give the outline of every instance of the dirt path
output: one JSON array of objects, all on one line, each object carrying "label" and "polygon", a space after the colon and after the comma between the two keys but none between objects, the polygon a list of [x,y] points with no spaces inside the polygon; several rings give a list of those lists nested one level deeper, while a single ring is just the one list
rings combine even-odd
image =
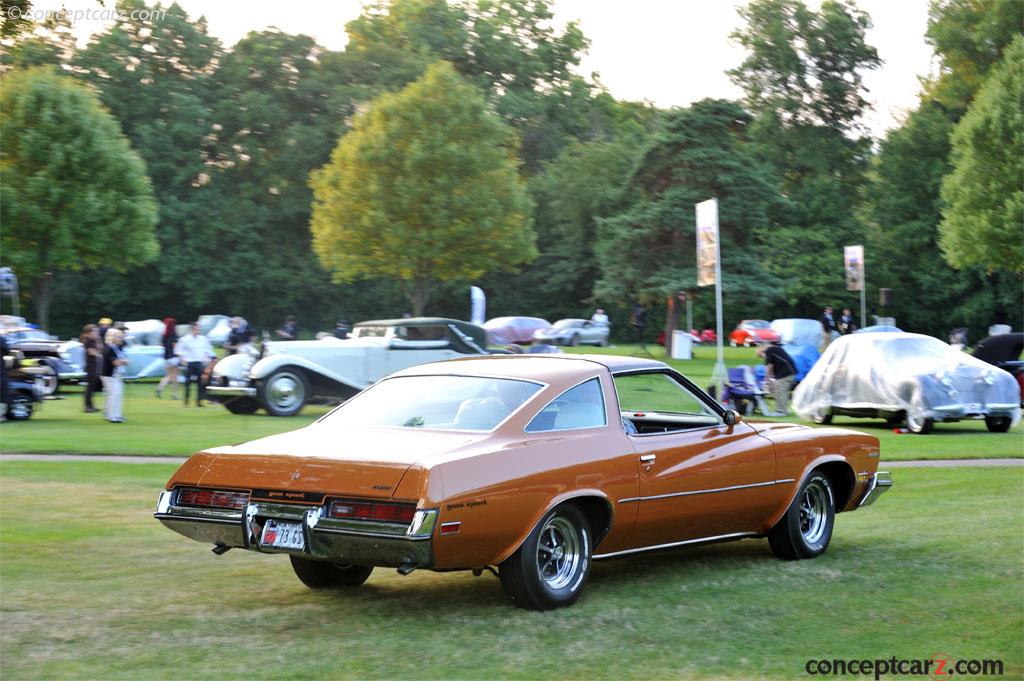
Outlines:
[{"label": "dirt path", "polygon": [[[119,463],[181,465],[187,457],[124,456],[112,455],[73,455],[51,454],[2,454],[0,458],[0,463],[7,461],[48,461],[53,462],[76,461],[93,461]],[[891,468],[908,468],[931,467],[941,468],[954,467],[986,467],[1001,466],[1020,467],[1024,466],[1024,459],[1014,458],[979,458],[973,459],[926,460],[898,461],[881,461],[879,467],[884,470]]]}]

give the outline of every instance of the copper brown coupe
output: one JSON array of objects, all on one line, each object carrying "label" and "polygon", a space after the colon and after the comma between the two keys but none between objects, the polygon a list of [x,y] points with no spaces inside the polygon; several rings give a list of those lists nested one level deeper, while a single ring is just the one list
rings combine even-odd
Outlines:
[{"label": "copper brown coupe", "polygon": [[875,437],[844,429],[817,429],[791,424],[743,422],[666,364],[652,360],[607,356],[531,355],[465,359],[422,365],[390,375],[307,427],[288,433],[195,454],[175,473],[160,496],[155,516],[170,529],[225,552],[231,548],[287,554],[299,579],[310,587],[354,587],[364,582],[374,567],[391,566],[406,574],[416,569],[481,571],[496,566],[509,600],[523,608],[546,609],[572,604],[581,593],[593,560],[676,546],[765,536],[774,554],[785,559],[812,558],[827,550],[836,514],[870,504],[893,483],[887,473],[877,471],[880,445]]}]

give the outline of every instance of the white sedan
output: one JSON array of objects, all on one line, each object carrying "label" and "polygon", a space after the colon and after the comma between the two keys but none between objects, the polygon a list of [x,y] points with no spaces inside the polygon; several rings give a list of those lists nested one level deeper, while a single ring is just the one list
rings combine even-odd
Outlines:
[{"label": "white sedan", "polygon": [[534,342],[555,345],[564,345],[575,346],[583,344],[589,344],[601,346],[608,346],[610,329],[609,324],[600,324],[586,319],[563,319],[555,322],[550,328],[536,331],[534,335]]}]

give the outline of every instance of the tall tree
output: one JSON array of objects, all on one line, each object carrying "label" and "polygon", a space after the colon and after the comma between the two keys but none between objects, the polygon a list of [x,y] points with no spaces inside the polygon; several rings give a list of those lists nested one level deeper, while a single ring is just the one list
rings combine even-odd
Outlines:
[{"label": "tall tree", "polygon": [[315,198],[311,227],[316,255],[341,283],[376,274],[399,279],[416,315],[421,314],[439,282],[473,279],[490,270],[506,269],[531,260],[536,254],[529,215],[532,208],[519,174],[514,133],[487,111],[485,99],[446,62],[439,62],[401,93],[381,95],[367,113],[356,117],[353,130],[342,137],[331,156],[330,162],[310,176]]},{"label": "tall tree", "polygon": [[954,267],[981,265],[991,270],[998,269],[1024,274],[1024,159],[1021,152],[1024,147],[1024,36],[1019,35],[1006,49],[1003,60],[991,70],[966,113],[952,134],[952,170],[943,181],[941,194],[946,206],[940,228],[942,252]]},{"label": "tall tree", "polygon": [[[627,205],[615,216],[598,220],[597,256],[602,270],[595,293],[605,299],[660,302],[696,285],[695,204],[713,197],[719,198],[723,283],[728,314],[769,304],[776,293],[751,248],[755,232],[768,227],[771,204],[778,199],[778,190],[769,181],[765,166],[755,158],[745,135],[751,118],[735,103],[719,100],[703,100],[686,109],[671,112],[662,130],[652,137],[626,188]],[[698,306],[698,316],[714,308],[702,300]]]},{"label": "tall tree", "polygon": [[102,106],[92,90],[56,72],[49,66],[5,73],[0,91],[0,150],[0,214],[4,228],[1,241],[4,261],[15,269],[23,281],[32,287],[39,325],[48,330],[54,278],[64,271],[107,266],[118,271],[154,258],[159,248],[153,233],[158,213],[145,165],[119,130],[118,123]]},{"label": "tall tree", "polygon": [[776,282],[780,283],[787,308],[806,314],[827,302],[837,303],[843,289],[841,249],[844,244],[857,243],[865,236],[856,209],[861,199],[870,152],[870,140],[861,136],[861,118],[867,107],[862,73],[881,64],[876,52],[864,39],[871,24],[867,15],[845,0],[824,0],[817,12],[809,10],[801,0],[754,0],[739,11],[746,24],[732,36],[749,51],[747,58],[729,75],[745,90],[747,107],[758,117],[749,131],[761,157],[783,181],[782,191],[790,200],[776,204],[771,217],[773,228],[761,231],[763,259]]}]

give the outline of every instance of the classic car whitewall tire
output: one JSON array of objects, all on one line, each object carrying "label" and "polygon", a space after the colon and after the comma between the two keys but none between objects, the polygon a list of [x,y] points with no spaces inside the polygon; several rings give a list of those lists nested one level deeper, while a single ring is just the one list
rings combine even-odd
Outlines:
[{"label": "classic car whitewall tire", "polygon": [[60,381],[57,369],[55,365],[46,360],[41,360],[39,365],[42,370],[41,375],[43,380],[41,393],[43,397],[49,397],[58,393],[60,388]]},{"label": "classic car whitewall tire", "polygon": [[299,580],[308,587],[316,589],[321,588],[352,587],[359,586],[365,582],[373,570],[373,566],[342,565],[303,558],[290,554],[292,568]]},{"label": "classic car whitewall tire", "polygon": [[300,412],[305,404],[309,389],[308,381],[302,371],[293,367],[285,367],[275,371],[269,376],[260,382],[258,390],[259,402],[270,415],[277,416],[292,416]]},{"label": "classic car whitewall tire", "polygon": [[813,558],[821,554],[826,550],[831,538],[835,517],[834,496],[829,478],[823,472],[814,472],[804,482],[786,513],[770,531],[768,536],[771,549],[777,557],[789,560]]},{"label": "classic car whitewall tire", "polygon": [[916,434],[928,434],[932,432],[934,425],[934,420],[930,418],[923,418],[919,419],[914,417],[907,411],[905,418],[907,425],[909,431]]},{"label": "classic car whitewall tire", "polygon": [[833,417],[832,413],[827,410],[822,410],[812,414],[811,419],[814,423],[824,425],[829,425],[832,423]]},{"label": "classic car whitewall tire", "polygon": [[587,519],[578,507],[572,504],[564,504],[553,509],[546,514],[515,553],[500,565],[500,577],[504,591],[513,604],[524,609],[547,610],[570,605],[577,600],[587,580],[592,560],[592,541]]}]

